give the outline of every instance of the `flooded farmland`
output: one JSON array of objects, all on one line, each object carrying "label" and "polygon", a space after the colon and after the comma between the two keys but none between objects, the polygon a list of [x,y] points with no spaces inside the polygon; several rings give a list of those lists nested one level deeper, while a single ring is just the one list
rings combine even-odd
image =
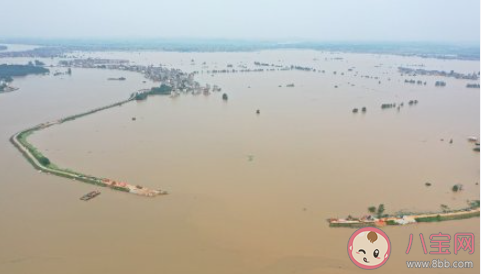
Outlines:
[{"label": "flooded farmland", "polygon": [[[439,211],[442,204],[454,209],[466,207],[466,201],[479,199],[479,154],[467,140],[468,136],[479,136],[479,89],[465,88],[472,81],[443,77],[399,74],[398,66],[470,73],[479,71],[479,61],[444,60],[382,55],[336,53],[302,50],[273,50],[238,53],[115,52],[109,53],[79,53],[74,56],[127,59],[136,64],[161,64],[190,72],[197,71],[196,80],[204,84],[219,85],[223,91],[206,94],[183,93],[176,97],[156,96],[141,102],[133,102],[38,132],[30,137],[31,142],[57,165],[88,174],[103,176],[168,191],[170,195],[152,199],[130,195],[36,172],[7,139],[24,128],[108,104],[127,97],[131,92],[158,85],[136,73],[123,71],[73,68],[72,76],[28,76],[14,81],[19,91],[0,94],[0,181],[3,189],[0,193],[0,273],[13,273],[86,273],[94,264],[98,273],[281,273],[355,273],[363,271],[346,258],[346,242],[355,230],[329,227],[327,218],[366,215],[368,206],[384,204],[388,213],[430,211]],[[465,220],[384,228],[394,249],[383,271],[403,273],[409,234],[456,233],[461,228],[474,233],[479,246],[479,218]],[[315,71],[287,70],[211,73],[228,67],[256,69],[254,62],[314,68]],[[408,260],[429,260],[437,256],[423,254],[421,243],[416,241]],[[79,203],[79,196],[93,189],[101,190],[103,195],[88,203]],[[474,268],[465,272],[479,273],[479,258],[461,252],[455,259],[474,261]],[[396,103],[401,108],[381,109],[382,103]],[[406,79],[422,80],[426,85],[404,83]],[[463,191],[455,193],[450,189],[456,184],[463,184]],[[125,77],[126,81],[106,81],[110,77]],[[435,81],[446,81],[446,87],[435,87]],[[364,108],[366,112],[353,113],[353,108]],[[228,93],[228,101],[222,100],[222,93]],[[417,100],[419,104],[409,105],[409,100]],[[436,269],[424,269],[428,273],[435,273]]]}]

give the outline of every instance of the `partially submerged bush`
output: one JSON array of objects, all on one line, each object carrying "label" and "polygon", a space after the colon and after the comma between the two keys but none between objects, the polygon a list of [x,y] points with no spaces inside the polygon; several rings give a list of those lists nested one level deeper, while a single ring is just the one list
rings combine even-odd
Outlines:
[{"label": "partially submerged bush", "polygon": [[458,184],[457,184],[453,186],[452,189],[453,192],[457,192],[462,190],[462,185]]}]

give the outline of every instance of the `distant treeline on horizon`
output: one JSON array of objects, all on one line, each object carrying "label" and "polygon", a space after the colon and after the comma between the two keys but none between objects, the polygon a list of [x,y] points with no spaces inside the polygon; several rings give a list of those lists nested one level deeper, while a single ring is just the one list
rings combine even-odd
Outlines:
[{"label": "distant treeline on horizon", "polygon": [[369,53],[376,54],[389,54],[438,58],[455,59],[476,60],[480,60],[480,47],[479,43],[451,43],[429,42],[290,42],[268,41],[212,39],[48,39],[18,38],[16,39],[0,39],[0,43],[10,44],[26,44],[43,46],[48,47],[58,47],[67,51],[71,50],[80,51],[123,51],[138,50],[140,51],[153,50],[187,52],[224,52],[265,50],[276,49],[305,49],[336,52]]}]

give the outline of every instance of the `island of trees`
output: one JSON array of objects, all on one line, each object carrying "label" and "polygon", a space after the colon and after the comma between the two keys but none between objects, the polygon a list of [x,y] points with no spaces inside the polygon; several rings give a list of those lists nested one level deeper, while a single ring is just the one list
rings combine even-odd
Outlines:
[{"label": "island of trees", "polygon": [[450,77],[458,79],[477,80],[478,80],[480,76],[480,72],[474,72],[470,74],[459,73],[452,70],[448,72],[447,71],[431,70],[421,69],[417,69],[402,67],[398,67],[398,71],[403,75],[404,74],[414,76],[420,75],[427,76],[433,76]]},{"label": "island of trees", "polygon": [[13,77],[17,77],[26,76],[32,74],[45,74],[49,73],[49,70],[41,66],[40,67],[41,62],[39,61],[34,63],[39,65],[35,65],[31,62],[27,65],[14,65],[0,64],[0,92],[4,91],[8,87],[8,83],[13,82]]},{"label": "island of trees", "polygon": [[12,77],[26,76],[30,74],[44,74],[49,73],[49,70],[41,66],[33,65],[33,63],[30,65],[13,65],[1,64],[0,67],[0,80],[3,80],[12,79]]},{"label": "island of trees", "polygon": [[173,88],[170,86],[165,84],[161,84],[160,87],[154,87],[149,90],[142,92],[138,92],[135,96],[135,100],[143,100],[147,99],[148,96],[153,95],[170,95]]}]

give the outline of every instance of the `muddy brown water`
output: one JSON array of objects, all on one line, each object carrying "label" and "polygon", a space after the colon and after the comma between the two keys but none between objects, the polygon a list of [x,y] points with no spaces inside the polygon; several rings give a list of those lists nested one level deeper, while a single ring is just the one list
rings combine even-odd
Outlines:
[{"label": "muddy brown water", "polygon": [[[479,61],[449,61],[408,57],[293,51],[265,51],[249,53],[167,53],[161,52],[76,54],[86,56],[129,59],[138,64],[164,64],[189,71],[216,68],[225,68],[227,64],[252,66],[254,61],[315,67],[327,72],[284,71],[226,74],[201,73],[196,77],[200,82],[220,85],[229,95],[229,102],[223,102],[219,92],[208,96],[187,94],[174,98],[153,96],[144,102],[134,102],[35,133],[29,140],[57,165],[85,173],[167,190],[171,195],[151,199],[99,188],[103,194],[87,203],[78,200],[82,195],[97,188],[83,183],[37,173],[8,141],[10,136],[21,129],[100,106],[125,98],[133,91],[155,85],[137,73],[75,68],[72,76],[31,76],[13,81],[20,90],[0,95],[0,210],[0,273],[245,273],[362,273],[347,257],[347,242],[354,229],[328,228],[326,218],[365,214],[369,206],[384,203],[388,212],[439,210],[442,203],[454,208],[465,207],[466,200],[479,199],[479,156],[466,138],[471,135],[479,136],[479,89],[464,88],[469,81],[426,76],[402,77],[395,71],[398,65],[422,65],[426,68],[467,72],[479,71]],[[392,243],[391,259],[379,270],[405,274],[407,260],[473,260],[475,268],[462,270],[467,273],[479,273],[479,254],[424,255],[418,234],[473,232],[479,248],[479,217],[468,220],[384,228]],[[380,110],[380,104],[405,102],[400,110]],[[404,78],[427,80],[428,86],[404,84]],[[461,193],[453,193],[450,189],[456,182],[465,185]],[[415,237],[410,254],[405,254],[411,232]],[[444,88],[434,88],[434,81],[441,79],[449,84]],[[364,106],[368,112],[353,114],[350,110]],[[106,81],[110,77],[126,77],[127,81]],[[361,79],[360,75],[370,75],[381,79]],[[406,102],[417,99],[419,104],[410,107]],[[428,273],[437,273],[439,269],[423,269]],[[290,83],[296,84],[292,89],[284,86]]]}]

